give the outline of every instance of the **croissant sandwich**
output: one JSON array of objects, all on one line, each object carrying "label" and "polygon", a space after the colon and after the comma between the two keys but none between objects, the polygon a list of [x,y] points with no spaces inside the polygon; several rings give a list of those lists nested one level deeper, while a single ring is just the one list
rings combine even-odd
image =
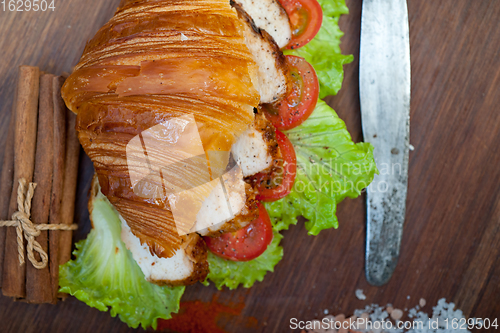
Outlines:
[{"label": "croissant sandwich", "polygon": [[[94,228],[85,243],[77,245],[76,259],[61,267],[61,291],[68,292],[104,311],[109,305],[129,325],[156,326],[156,318],[167,318],[176,310],[185,285],[212,280],[219,288],[225,285],[231,288],[241,283],[247,287],[263,277],[282,257],[279,231],[295,223],[299,214],[308,218],[310,235],[336,225],[335,207],[345,196],[356,197],[371,180],[376,171],[370,145],[352,143],[343,123],[329,107],[317,98],[338,91],[342,78],[342,65],[350,61],[350,56],[341,56],[335,31],[339,13],[348,12],[343,3],[322,7],[324,0],[251,0],[124,0],[113,16],[87,44],[80,60],[62,88],[62,96],[69,109],[77,114],[78,137],[95,170],[89,207]],[[175,303],[169,310],[159,310],[154,297],[137,304],[150,291]],[[338,180],[341,187],[348,180],[363,181],[365,186],[338,190],[332,186],[318,187],[322,179],[329,185]],[[363,173],[333,169],[342,164],[356,162],[371,166]],[[250,270],[245,266],[257,257],[271,261],[270,268]],[[128,278],[141,292],[119,290]],[[102,254],[106,259],[89,258],[98,247]],[[129,273],[120,275],[117,260],[126,266]],[[230,268],[223,273],[218,265],[223,262]],[[120,301],[109,301],[110,293]],[[299,190],[299,181],[308,186]],[[238,274],[247,276],[240,280]]]}]

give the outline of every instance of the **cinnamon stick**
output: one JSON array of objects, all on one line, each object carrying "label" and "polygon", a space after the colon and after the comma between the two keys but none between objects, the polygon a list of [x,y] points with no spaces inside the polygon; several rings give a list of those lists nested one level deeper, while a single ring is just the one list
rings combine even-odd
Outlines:
[{"label": "cinnamon stick", "polygon": [[[38,128],[35,161],[34,182],[38,184],[32,200],[31,219],[36,224],[47,223],[49,217],[54,161],[54,108],[52,94],[52,82],[55,75],[47,74],[43,74],[40,78],[39,109],[38,118]],[[29,303],[44,303],[52,301],[51,284],[51,278],[48,265],[42,269],[38,269],[29,264],[26,267],[26,298]],[[48,250],[48,235],[47,231],[41,231],[39,236],[36,239],[46,253]],[[40,260],[38,253],[35,253],[35,257]]]},{"label": "cinnamon stick", "polygon": [[[8,214],[10,197],[13,185],[14,167],[14,155],[15,121],[15,114],[12,113],[5,145],[5,150],[3,158],[3,164],[0,176],[0,220],[7,220],[11,218]],[[3,261],[4,257],[5,239],[6,228],[0,228],[0,288],[2,284]]]},{"label": "cinnamon stick", "polygon": [[[78,166],[79,162],[80,146],[76,131],[76,115],[72,112],[66,109],[67,115],[67,122],[66,133],[67,131],[66,148],[65,170],[64,179],[64,186],[61,213],[61,223],[69,225],[74,223],[74,213],[78,174]],[[71,259],[72,237],[72,231],[61,231],[59,251],[59,264],[62,265]]]},{"label": "cinnamon stick", "polygon": [[[50,224],[57,224],[61,223],[61,207],[63,188],[64,174],[65,172],[64,167],[66,147],[66,110],[64,102],[61,97],[60,90],[64,81],[63,77],[57,77],[53,79],[53,94],[54,116],[54,139],[53,143],[54,151],[54,164],[51,201],[49,221]],[[49,264],[51,279],[51,289],[53,302],[57,301],[59,269],[59,246],[60,230],[51,230],[49,236]]]},{"label": "cinnamon stick", "polygon": [[[17,210],[17,196],[18,180],[23,177],[28,182],[32,181],[34,168],[36,141],[39,86],[39,71],[38,67],[24,66],[19,67],[19,79],[17,87],[17,97],[15,113],[16,120],[15,131],[15,149],[14,156],[15,160],[14,181],[9,207],[9,217]],[[6,234],[2,289],[3,295],[18,298],[25,297],[25,264],[19,264],[18,254],[17,237],[15,228],[6,228]]]}]

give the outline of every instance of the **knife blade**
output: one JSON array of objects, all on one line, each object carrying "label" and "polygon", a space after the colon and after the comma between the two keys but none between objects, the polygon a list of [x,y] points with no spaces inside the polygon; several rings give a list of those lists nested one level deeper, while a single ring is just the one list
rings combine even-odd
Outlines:
[{"label": "knife blade", "polygon": [[374,180],[367,190],[367,221],[365,267],[366,277],[370,284],[378,286],[385,284],[390,279],[398,261],[405,216],[408,179],[410,90],[411,81],[408,10],[406,0],[364,0],[362,7],[360,51],[360,100],[362,125],[364,140],[374,146],[374,157],[380,174],[375,176]]}]

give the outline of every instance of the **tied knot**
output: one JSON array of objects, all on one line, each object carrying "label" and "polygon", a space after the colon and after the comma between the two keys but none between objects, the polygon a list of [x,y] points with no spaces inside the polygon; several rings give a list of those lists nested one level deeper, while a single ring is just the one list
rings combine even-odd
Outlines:
[{"label": "tied knot", "polygon": [[13,220],[17,220],[21,225],[22,230],[23,230],[26,235],[35,237],[39,236],[40,232],[35,226],[29,219],[29,215],[24,212],[18,211],[12,215]]},{"label": "tied knot", "polygon": [[[36,184],[30,182],[26,191],[26,179],[20,179],[17,194],[17,199],[18,211],[14,212],[12,216],[12,221],[0,221],[0,227],[5,226],[11,226],[16,228],[18,251],[18,257],[20,265],[25,264],[24,253],[24,244],[23,235],[27,242],[27,254],[29,260],[35,268],[42,269],[46,267],[48,262],[48,255],[41,246],[34,238],[40,235],[41,230],[75,230],[78,226],[74,224],[70,225],[60,224],[35,224],[30,220],[31,204]],[[34,251],[40,255],[41,261],[37,260],[34,255]]]}]

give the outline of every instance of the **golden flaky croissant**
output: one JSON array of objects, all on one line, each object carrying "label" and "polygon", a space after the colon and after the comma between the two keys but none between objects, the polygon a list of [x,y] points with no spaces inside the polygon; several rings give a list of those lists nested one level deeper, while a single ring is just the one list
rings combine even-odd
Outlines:
[{"label": "golden flaky croissant", "polygon": [[[155,1],[126,1],[117,11],[112,19],[98,31],[94,38],[88,42],[80,61],[62,88],[62,94],[67,106],[77,114],[77,128],[80,141],[85,151],[93,162],[101,190],[118,211],[130,233],[121,237],[137,243],[136,248],[143,247],[159,258],[170,258],[172,263],[167,269],[175,272],[145,274],[150,281],[160,284],[188,284],[205,278],[208,270],[206,246],[199,234],[207,235],[240,229],[257,215],[253,191],[250,185],[236,179],[232,185],[243,192],[242,196],[235,195],[232,199],[238,208],[231,219],[201,231],[180,233],[167,197],[169,193],[160,179],[153,174],[145,185],[135,180],[131,166],[135,161],[130,142],[144,143],[146,133],[159,142],[156,149],[148,150],[147,158],[155,162],[175,158],[162,148],[163,137],[154,136],[160,132],[176,141],[173,119],[180,119],[186,128],[195,124],[204,153],[184,156],[198,156],[202,159],[191,158],[180,173],[172,171],[171,187],[197,187],[207,174],[203,166],[209,165],[209,181],[213,181],[223,173],[215,171],[217,162],[209,154],[220,152],[224,165],[219,166],[223,171],[230,159],[235,159],[243,178],[270,169],[279,152],[274,137],[274,129],[258,111],[259,105],[279,100],[288,90],[288,81],[284,58],[275,40],[287,44],[289,32],[278,31],[278,35],[272,36],[257,27],[256,22],[245,11],[246,1],[230,4],[228,0],[177,0]],[[217,202],[213,198],[205,203],[205,219],[216,210]],[[282,9],[275,1],[270,1],[276,10],[275,20],[288,20]],[[154,195],[147,195],[154,186],[161,189]],[[214,185],[207,191],[215,194]],[[197,151],[194,143],[190,142],[192,150]]]}]

